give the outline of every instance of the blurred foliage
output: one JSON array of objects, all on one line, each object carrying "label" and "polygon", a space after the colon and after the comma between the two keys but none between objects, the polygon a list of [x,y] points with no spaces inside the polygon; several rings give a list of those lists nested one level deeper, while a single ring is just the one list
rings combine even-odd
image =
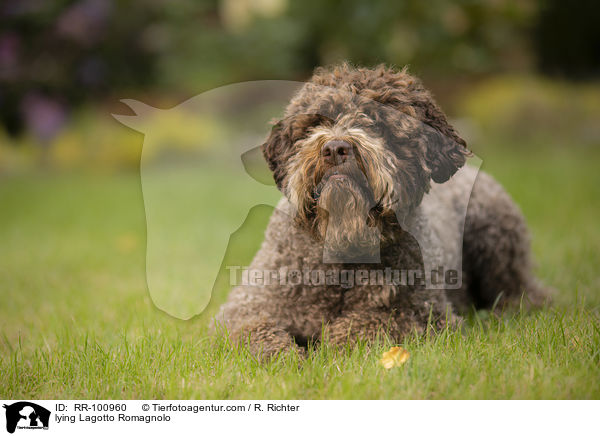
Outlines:
[{"label": "blurred foliage", "polygon": [[30,132],[18,138],[13,138],[4,133],[0,135],[0,173],[8,174],[43,168],[54,168],[62,170],[83,169],[109,170],[123,168],[137,168],[139,165],[143,136],[138,133],[119,124],[105,112],[96,108],[87,108],[76,113],[69,123],[65,126],[41,148],[39,142]]},{"label": "blurred foliage", "polygon": [[[522,123],[524,127],[515,126],[515,135],[528,126],[560,126],[573,120],[573,129],[590,125],[586,93],[580,95],[562,85],[542,81],[531,86],[527,81],[488,82],[490,77],[506,74],[524,76],[532,73],[536,64],[545,71],[575,77],[596,77],[600,72],[598,3],[586,0],[575,6],[556,0],[400,0],[366,1],[358,0],[57,0],[21,0],[0,3],[0,131],[2,147],[21,144],[42,146],[42,150],[0,152],[0,166],[24,160],[28,152],[40,156],[45,163],[79,161],[94,155],[101,162],[117,159],[109,149],[124,157],[127,166],[131,155],[114,144],[128,143],[131,133],[115,133],[115,122],[107,117],[106,103],[113,105],[118,98],[134,96],[155,103],[166,95],[186,97],[233,82],[263,79],[306,80],[314,67],[346,60],[356,64],[371,65],[383,62],[399,66],[410,65],[411,71],[426,78],[426,83],[439,90],[453,90],[457,83],[483,82],[478,101],[460,106],[484,124],[494,117],[485,111],[506,104],[505,125]],[[595,139],[594,127],[582,127],[591,131]],[[198,124],[193,132],[206,127]]]},{"label": "blurred foliage", "polygon": [[[503,75],[481,81],[455,99],[455,112],[461,116],[451,121],[476,153],[484,150],[486,146],[515,147],[573,148],[600,147],[600,84],[586,84],[552,80],[528,75]],[[141,146],[147,147],[145,157],[159,156],[164,159],[164,150],[179,151],[190,156],[205,151],[205,143],[223,143],[223,134],[234,127],[208,115],[202,117],[191,110],[162,111],[159,118],[151,117],[144,122],[152,126],[152,135],[144,136],[118,123],[102,108],[89,107],[76,113],[72,121],[47,143],[46,147],[40,147],[34,136],[30,133],[20,138],[12,138],[5,134],[0,137],[0,174],[32,169],[41,166],[63,169],[89,168],[102,169],[137,168],[140,164]],[[251,144],[260,145],[260,139],[249,138]]]},{"label": "blurred foliage", "polygon": [[502,142],[504,147],[512,145],[543,146],[581,147],[600,146],[600,86],[596,84],[580,84],[538,78],[537,76],[512,76],[498,77],[485,81],[474,87],[459,100],[456,111],[470,123],[464,128],[471,136],[471,144],[485,146],[484,138]]},{"label": "blurred foliage", "polygon": [[58,0],[50,2],[39,0],[4,1],[0,7],[0,113],[2,122],[9,133],[19,133],[25,125],[43,141],[54,135],[63,123],[70,108],[85,102],[97,100],[108,92],[129,87],[143,87],[153,84],[157,50],[147,41],[153,39],[146,34],[154,21],[158,20],[158,9],[142,1],[114,0]]},{"label": "blurred foliage", "polygon": [[[398,65],[410,64],[414,70],[422,74],[454,75],[462,73],[480,73],[525,67],[530,64],[527,28],[537,10],[535,0],[498,0],[487,2],[468,0],[433,0],[426,2],[417,0],[364,2],[360,0],[331,1],[315,0],[296,1],[286,0],[220,0],[214,21],[202,23],[200,28],[188,18],[199,11],[186,0],[177,0],[172,3],[163,33],[174,37],[171,43],[175,50],[167,50],[161,61],[161,77],[168,82],[186,84],[193,89],[200,83],[211,87],[225,83],[256,79],[305,79],[314,67],[347,60],[361,65],[371,65],[383,62]],[[178,23],[176,33],[168,30],[169,23]]]},{"label": "blurred foliage", "polygon": [[59,0],[51,2],[40,0],[21,0],[0,5],[0,118],[9,134],[19,133],[25,125],[44,142],[59,130],[70,110],[84,102],[96,101],[127,90],[176,90],[193,93],[228,83],[256,79],[304,79],[315,66],[345,60],[368,65],[383,62],[400,65],[410,64],[419,72],[438,72],[442,74],[486,72],[522,64],[526,58],[525,28],[536,12],[536,1],[496,0],[491,2],[436,0],[425,2],[417,0],[367,2],[355,0],[338,1],[244,0]]}]

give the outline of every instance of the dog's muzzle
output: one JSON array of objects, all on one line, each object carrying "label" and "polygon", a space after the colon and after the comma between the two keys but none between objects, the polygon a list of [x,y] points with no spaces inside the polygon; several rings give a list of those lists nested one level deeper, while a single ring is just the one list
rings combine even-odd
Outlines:
[{"label": "dog's muzzle", "polygon": [[331,140],[324,144],[321,151],[321,155],[323,162],[326,167],[331,167],[342,164],[353,158],[354,160],[354,153],[352,145],[345,141],[341,140]]},{"label": "dog's muzzle", "polygon": [[313,195],[317,203],[317,218],[320,236],[325,242],[324,251],[329,259],[344,262],[372,259],[374,255],[378,255],[379,243],[377,231],[369,226],[367,222],[369,212],[376,204],[366,176],[360,168],[348,143],[341,141],[332,141],[327,143],[328,149],[324,151],[324,158],[341,163],[328,169],[317,186]]}]

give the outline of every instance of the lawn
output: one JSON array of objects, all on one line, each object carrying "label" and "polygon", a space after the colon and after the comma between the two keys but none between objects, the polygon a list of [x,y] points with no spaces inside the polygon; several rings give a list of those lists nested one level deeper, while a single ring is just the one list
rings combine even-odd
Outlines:
[{"label": "lawn", "polygon": [[[484,311],[469,317],[463,329],[408,337],[402,345],[412,354],[404,366],[387,371],[378,362],[382,352],[394,344],[380,343],[338,351],[325,345],[313,350],[301,365],[292,354],[266,364],[258,364],[242,349],[232,348],[224,339],[207,335],[207,321],[227,295],[227,284],[220,280],[205,313],[185,322],[156,309],[145,285],[145,215],[139,174],[134,172],[92,173],[63,173],[43,172],[1,178],[0,187],[0,397],[41,399],[60,398],[164,398],[233,399],[252,398],[309,399],[511,399],[558,398],[575,399],[600,398],[600,225],[600,192],[599,153],[588,150],[571,150],[565,147],[531,151],[496,148],[482,151],[483,168],[498,178],[521,206],[532,229],[538,275],[559,291],[552,307],[530,314],[508,314],[500,319]],[[260,243],[268,212],[259,207],[228,253],[246,265]],[[227,199],[227,189],[217,182],[224,175],[208,169],[198,176],[214,198]],[[230,226],[226,210],[215,222]],[[251,185],[243,195],[252,199]],[[190,202],[189,208],[200,207],[196,202]]]}]

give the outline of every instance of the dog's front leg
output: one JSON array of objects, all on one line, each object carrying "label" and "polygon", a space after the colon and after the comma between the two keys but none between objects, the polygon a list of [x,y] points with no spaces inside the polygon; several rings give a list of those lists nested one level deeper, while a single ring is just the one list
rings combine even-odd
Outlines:
[{"label": "dog's front leg", "polygon": [[267,360],[281,353],[288,352],[294,350],[300,357],[304,357],[305,353],[305,349],[298,346],[295,342],[293,338],[288,332],[271,322],[265,321],[258,321],[258,322],[242,324],[237,330],[229,332],[230,338],[235,344],[247,346],[250,353],[260,360]]},{"label": "dog's front leg", "polygon": [[[296,351],[300,356],[304,356],[305,350],[296,344],[291,334],[286,330],[285,319],[281,316],[276,315],[278,306],[268,299],[258,296],[258,288],[253,288],[257,293],[248,298],[248,289],[237,288],[233,291],[231,300],[221,307],[219,314],[214,319],[213,328],[227,334],[232,343],[238,346],[247,346],[250,353],[263,361],[283,352]],[[279,323],[274,321],[280,319]]]},{"label": "dog's front leg", "polygon": [[406,319],[402,315],[374,309],[366,309],[362,309],[345,313],[326,326],[324,340],[336,346],[343,346],[346,344],[354,344],[360,340],[372,341],[378,337],[388,336],[394,340],[398,341],[412,330],[418,326],[413,319]]}]

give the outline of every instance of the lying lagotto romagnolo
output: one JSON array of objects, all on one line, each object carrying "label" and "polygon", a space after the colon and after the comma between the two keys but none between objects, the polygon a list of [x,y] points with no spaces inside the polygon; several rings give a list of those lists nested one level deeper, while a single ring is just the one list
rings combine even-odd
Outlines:
[{"label": "lying lagotto romagnolo", "polygon": [[[294,348],[303,355],[305,344],[326,339],[336,345],[386,334],[397,342],[413,330],[424,331],[429,321],[437,328],[460,320],[460,314],[471,307],[484,308],[542,304],[549,292],[532,275],[528,231],[519,209],[495,180],[465,163],[470,152],[421,82],[404,71],[381,66],[374,69],[355,68],[345,64],[331,68],[319,68],[288,104],[283,119],[276,123],[262,150],[283,197],[270,220],[262,246],[249,267],[256,280],[235,287],[215,318],[216,326],[224,328],[234,341],[246,341],[254,354],[265,357]],[[290,271],[300,272],[300,276],[289,276]]]}]

